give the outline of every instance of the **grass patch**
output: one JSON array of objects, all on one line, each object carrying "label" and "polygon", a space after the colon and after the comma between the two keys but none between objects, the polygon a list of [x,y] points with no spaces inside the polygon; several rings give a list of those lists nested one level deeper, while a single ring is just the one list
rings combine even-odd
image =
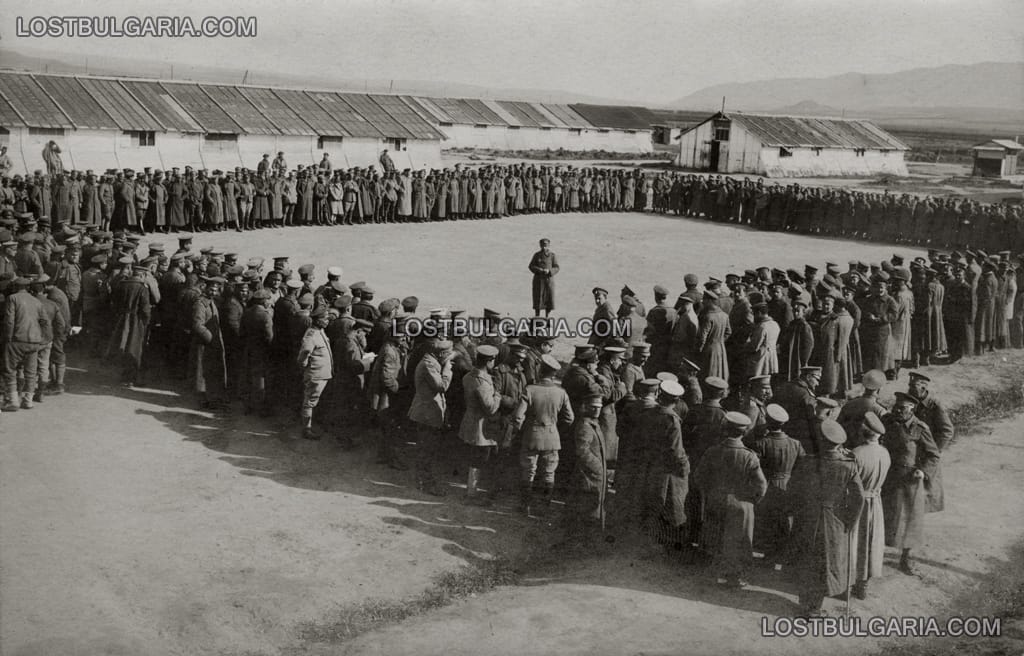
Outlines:
[{"label": "grass patch", "polygon": [[493,560],[467,566],[457,571],[444,573],[436,577],[432,585],[416,597],[398,600],[371,599],[354,605],[341,608],[324,621],[303,623],[299,627],[299,638],[308,643],[320,643],[337,644],[351,640],[364,633],[397,623],[418,615],[447,606],[461,599],[490,591],[499,586],[516,585],[520,575],[507,560],[498,558]]},{"label": "grass patch", "polygon": [[949,411],[950,418],[957,430],[954,439],[974,432],[982,425],[989,422],[1008,418],[1020,412],[1024,405],[1024,373],[1015,372],[999,389],[979,391],[973,401],[961,404]]}]

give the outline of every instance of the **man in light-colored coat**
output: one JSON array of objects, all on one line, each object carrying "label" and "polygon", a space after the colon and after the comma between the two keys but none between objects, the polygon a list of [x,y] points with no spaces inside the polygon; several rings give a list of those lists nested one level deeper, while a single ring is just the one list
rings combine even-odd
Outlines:
[{"label": "man in light-colored coat", "polygon": [[540,490],[548,504],[551,500],[561,444],[558,427],[571,425],[574,420],[574,414],[567,392],[553,379],[560,368],[559,361],[549,354],[541,355],[540,378],[536,383],[527,387],[527,397],[520,405],[518,413],[523,423],[522,446],[519,458],[521,470],[520,484],[521,510],[529,515],[535,477],[540,469]]},{"label": "man in light-colored coat", "polygon": [[445,496],[445,491],[437,482],[434,472],[434,464],[438,459],[441,443],[441,432],[445,424],[447,405],[445,395],[452,381],[453,343],[447,340],[438,340],[430,345],[427,352],[416,366],[414,374],[415,394],[407,417],[415,422],[418,446],[417,473],[417,484],[420,489],[434,496]]},{"label": "man in light-colored coat", "polygon": [[301,340],[297,361],[302,370],[303,392],[301,409],[300,413],[303,427],[303,438],[317,441],[320,437],[312,430],[312,419],[313,413],[328,382],[333,376],[334,360],[330,343],[324,331],[329,322],[327,307],[320,307],[310,313],[312,324],[306,331]]},{"label": "man in light-colored coat", "polygon": [[465,412],[460,425],[459,436],[462,441],[472,447],[472,456],[467,481],[467,501],[478,502],[479,498],[477,488],[481,470],[495,454],[499,430],[498,415],[501,403],[501,395],[495,388],[491,375],[499,351],[495,346],[483,345],[476,348],[476,357],[473,369],[462,378],[465,403]]}]

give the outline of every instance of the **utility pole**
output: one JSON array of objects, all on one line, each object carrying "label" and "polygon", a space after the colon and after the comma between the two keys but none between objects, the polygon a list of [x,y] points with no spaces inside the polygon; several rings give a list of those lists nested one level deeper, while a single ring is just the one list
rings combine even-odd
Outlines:
[{"label": "utility pole", "polygon": [[725,114],[724,113],[725,109],[726,98],[724,95],[722,98],[721,109],[721,113]]}]

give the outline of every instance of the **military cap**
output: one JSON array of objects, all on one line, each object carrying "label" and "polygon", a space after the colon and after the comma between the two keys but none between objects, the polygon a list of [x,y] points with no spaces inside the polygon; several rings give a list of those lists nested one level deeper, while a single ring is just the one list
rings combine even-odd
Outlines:
[{"label": "military cap", "polygon": [[584,397],[584,405],[592,407],[603,407],[604,404],[602,394],[589,394]]},{"label": "military cap", "polygon": [[830,419],[826,419],[821,422],[820,430],[823,437],[829,442],[835,444],[842,444],[846,442],[847,437],[844,428],[837,422]]},{"label": "military cap", "polygon": [[539,245],[542,247],[550,245],[550,239],[544,238],[543,238],[539,240]]},{"label": "military cap", "polygon": [[682,397],[686,390],[676,381],[668,380],[660,381],[659,388],[659,392],[667,396],[675,398]]},{"label": "military cap", "polygon": [[217,276],[208,277],[203,275],[200,279],[204,282],[208,284],[214,284],[214,283],[223,285],[227,282],[223,277]]},{"label": "military cap", "polygon": [[624,353],[627,349],[625,347],[612,345],[606,345],[601,348],[602,353]]},{"label": "military cap", "polygon": [[202,255],[198,253],[193,252],[186,255],[187,259],[192,262],[198,262],[202,259]]},{"label": "military cap", "polygon": [[703,296],[705,299],[716,300],[719,298],[718,294],[712,290],[707,289],[703,292]]},{"label": "military cap", "polygon": [[12,284],[18,286],[27,286],[31,284],[31,280],[26,277],[21,276],[14,278]]},{"label": "military cap", "polygon": [[636,386],[644,389],[646,394],[658,389],[663,381],[656,378],[647,378],[636,382]]},{"label": "military cap", "polygon": [[649,354],[651,349],[651,345],[645,342],[643,343],[635,344],[632,348],[634,354],[639,353]]},{"label": "military cap", "polygon": [[141,259],[139,264],[147,267],[151,265],[159,263],[160,258],[156,255],[152,255]]},{"label": "military cap", "polygon": [[638,306],[638,301],[632,296],[625,296],[622,300],[622,304],[629,307],[634,308]]},{"label": "military cap", "polygon": [[56,245],[51,248],[51,255],[59,255],[64,254],[67,249],[67,247],[63,245]]},{"label": "military cap", "polygon": [[886,375],[881,371],[876,369],[863,373],[862,383],[865,388],[871,390],[877,390],[882,388],[886,381]]},{"label": "military cap", "polygon": [[597,295],[595,294],[602,293],[608,296],[608,291],[605,289],[601,287],[594,287],[592,290],[592,294]]},{"label": "military cap", "polygon": [[660,285],[655,285],[653,289],[655,296],[663,296],[667,297],[669,294],[668,290],[664,287]]},{"label": "military cap", "polygon": [[375,294],[375,290],[369,286],[364,283],[362,287],[359,288],[360,292],[362,296],[372,296]]},{"label": "military cap", "polygon": [[544,366],[553,371],[557,371],[561,369],[561,365],[556,358],[549,354],[543,354],[541,357],[541,361]]},{"label": "military cap", "polygon": [[690,273],[685,274],[683,279],[685,284],[689,286],[694,286],[699,284],[699,279],[697,275]]},{"label": "military cap", "polygon": [[485,344],[477,347],[476,352],[478,357],[491,358],[495,358],[498,356],[499,352],[498,348],[490,345]]},{"label": "military cap", "polygon": [[800,368],[800,374],[811,374],[820,375],[822,372],[822,367],[816,366],[804,366]]},{"label": "military cap", "polygon": [[303,287],[303,283],[301,281],[294,279],[290,279],[285,283],[287,288],[292,289],[300,289]]},{"label": "military cap", "polygon": [[448,315],[448,309],[441,307],[433,308],[428,311],[429,317],[435,317],[439,318],[444,317]]},{"label": "military cap", "polygon": [[824,396],[820,396],[815,399],[817,406],[831,408],[837,408],[839,404],[833,399]]},{"label": "military cap", "polygon": [[343,269],[339,266],[331,266],[333,267],[328,267],[327,271],[328,277],[341,278],[343,274]]},{"label": "military cap", "polygon": [[37,237],[36,233],[32,232],[25,232],[18,236],[18,241],[21,243],[34,243]]},{"label": "military cap", "polygon": [[770,384],[771,376],[766,374],[750,376],[747,381],[748,386],[754,386],[759,385]]},{"label": "military cap", "polygon": [[[270,298],[270,291],[263,287],[261,287],[253,293],[253,298],[259,300],[265,300]],[[242,284],[247,284],[243,282]]]},{"label": "military cap", "polygon": [[213,248],[211,247],[203,247],[205,248],[201,248],[199,252],[204,255],[209,255],[213,252]]},{"label": "military cap", "polygon": [[656,378],[662,381],[678,381],[678,377],[674,373],[662,371],[656,374]]},{"label": "military cap", "polygon": [[393,311],[397,310],[401,305],[399,300],[395,298],[390,298],[383,301],[379,304],[378,308],[381,314],[386,314]]},{"label": "military cap", "polygon": [[757,274],[754,270],[748,269],[744,271],[744,277],[748,278],[749,279],[755,279],[757,278]]},{"label": "military cap", "polygon": [[121,256],[116,262],[121,265],[131,265],[134,263],[134,259],[130,256]]},{"label": "military cap", "polygon": [[182,244],[190,242],[193,240],[193,235],[189,234],[182,234],[178,236],[178,240],[179,244]]},{"label": "military cap", "polygon": [[878,271],[872,278],[872,282],[885,282],[889,281],[890,277],[885,271]]},{"label": "military cap", "polygon": [[811,265],[805,265],[804,269],[805,275],[810,275],[814,273],[818,272],[818,268]]},{"label": "military cap", "polygon": [[338,279],[330,280],[329,286],[334,290],[339,293],[346,294],[349,292],[349,288],[345,285]]},{"label": "military cap", "polygon": [[709,376],[704,379],[705,386],[711,389],[724,390],[728,389],[728,382],[723,378],[715,376]]},{"label": "military cap", "polygon": [[234,277],[243,275],[246,269],[240,265],[235,265],[228,268],[226,272],[229,275]]},{"label": "military cap", "polygon": [[418,297],[414,296],[409,296],[401,299],[401,305],[404,311],[409,312],[414,312],[418,309],[419,301]]},{"label": "military cap", "polygon": [[310,293],[306,293],[298,296],[298,304],[302,307],[312,307],[315,302],[315,297]]},{"label": "military cap", "polygon": [[272,258],[276,268],[277,267],[281,267],[285,266],[289,259],[289,256],[278,256]]},{"label": "military cap", "polygon": [[789,415],[783,407],[773,403],[766,406],[766,414],[769,419],[779,424],[784,424],[789,421]]},{"label": "military cap", "polygon": [[509,341],[506,341],[505,344],[510,351],[520,352],[525,351],[528,347],[524,344],[518,341],[518,338],[513,336],[509,338]]},{"label": "military cap", "polygon": [[862,421],[862,425],[878,435],[884,435],[886,431],[884,424],[878,416],[872,410],[865,413]]},{"label": "military cap", "polygon": [[313,264],[303,264],[298,269],[298,273],[301,275],[310,275],[314,272],[314,268],[315,268]]},{"label": "military cap", "polygon": [[930,383],[931,379],[927,376],[917,371],[909,371],[909,378],[912,380],[918,379],[923,380]]},{"label": "military cap", "polygon": [[345,294],[341,294],[333,301],[332,306],[338,309],[343,309],[347,308],[351,306],[353,299],[351,295]]},{"label": "military cap", "polygon": [[747,427],[751,424],[751,420],[747,415],[733,411],[726,412],[724,418],[727,424],[728,424],[735,428],[745,429]]},{"label": "military cap", "polygon": [[839,274],[840,270],[838,264],[830,262],[826,263],[826,271],[832,274]]},{"label": "military cap", "polygon": [[575,346],[574,358],[582,362],[589,362],[597,359],[597,352],[595,348],[589,344],[587,345],[579,345]]},{"label": "military cap", "polygon": [[254,269],[262,266],[265,260],[261,257],[252,257],[247,260],[247,266]]},{"label": "military cap", "polygon": [[[321,306],[311,311],[310,316],[312,318],[318,318],[326,316],[328,310],[326,306]],[[310,306],[312,303],[310,301]]]},{"label": "military cap", "polygon": [[694,302],[692,297],[683,293],[682,295],[681,293],[677,299],[677,302],[693,303]]},{"label": "military cap", "polygon": [[233,252],[229,252],[224,254],[225,260],[236,260],[238,256],[238,254]]},{"label": "military cap", "polygon": [[153,242],[148,244],[148,250],[152,253],[162,253],[166,250],[163,244],[158,242]]},{"label": "military cap", "polygon": [[894,270],[891,277],[897,280],[901,280],[905,282],[909,282],[911,278],[910,272],[905,268],[900,267]]}]

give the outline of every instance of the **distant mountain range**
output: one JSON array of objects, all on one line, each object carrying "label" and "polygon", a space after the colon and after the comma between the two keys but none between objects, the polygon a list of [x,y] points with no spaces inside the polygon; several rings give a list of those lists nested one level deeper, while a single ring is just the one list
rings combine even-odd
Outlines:
[{"label": "distant mountain range", "polygon": [[303,73],[280,73],[221,67],[172,64],[157,60],[142,60],[117,57],[86,57],[47,53],[35,56],[0,48],[0,68],[38,72],[175,79],[226,84],[241,84],[244,79],[247,84],[273,86],[328,89],[349,92],[394,93],[442,97],[462,97],[552,103],[580,103],[626,105],[643,104],[633,101],[601,97],[565,91],[528,88],[500,88],[440,81],[364,79],[349,79]]}]

